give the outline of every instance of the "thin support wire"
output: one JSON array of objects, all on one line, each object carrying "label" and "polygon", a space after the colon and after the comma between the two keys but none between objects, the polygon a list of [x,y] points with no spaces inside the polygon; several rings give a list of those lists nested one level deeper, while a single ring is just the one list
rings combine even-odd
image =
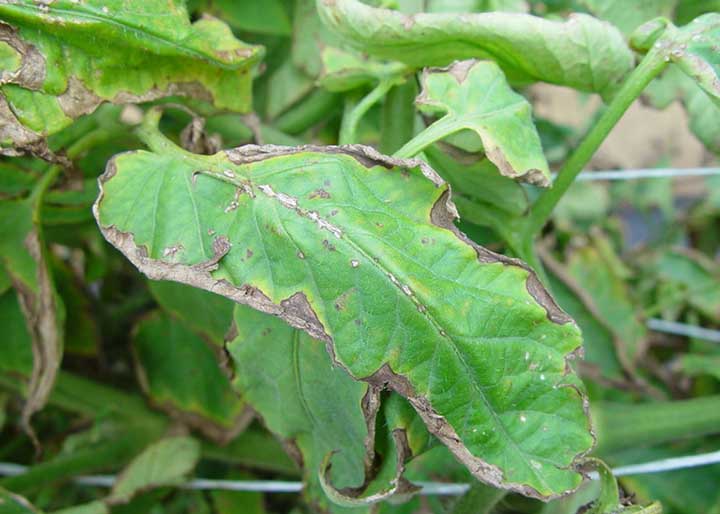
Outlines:
[{"label": "thin support wire", "polygon": [[622,180],[633,180],[653,178],[666,178],[683,177],[720,175],[720,168],[716,167],[706,167],[704,168],[686,168],[682,169],[668,168],[635,169],[617,170],[595,171],[585,171],[580,173],[576,179],[577,181]]},{"label": "thin support wire", "polygon": [[667,333],[684,336],[692,338],[701,339],[711,342],[720,343],[720,330],[715,330],[687,324],[659,319],[652,318],[647,320],[646,326],[654,331]]},{"label": "thin support wire", "polygon": [[[182,489],[205,490],[219,490],[282,493],[293,493],[300,492],[303,487],[302,482],[290,481],[255,480],[220,480],[199,478],[177,486]],[[613,475],[618,476],[624,476],[657,473],[710,465],[720,463],[720,450],[709,453],[658,460],[645,463],[623,466],[613,469]],[[471,484],[432,482],[418,482],[421,488],[420,495],[460,496],[469,490]],[[112,487],[116,481],[116,476],[112,475],[75,476],[74,482],[82,485],[100,487]],[[0,463],[0,476],[9,476],[20,475],[27,471],[27,466],[10,463]],[[596,473],[589,473],[590,479],[598,479]]]}]

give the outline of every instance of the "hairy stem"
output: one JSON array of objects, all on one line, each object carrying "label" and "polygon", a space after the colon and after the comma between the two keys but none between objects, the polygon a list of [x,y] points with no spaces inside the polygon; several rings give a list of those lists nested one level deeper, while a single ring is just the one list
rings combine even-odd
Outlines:
[{"label": "hairy stem", "polygon": [[635,101],[650,82],[661,73],[667,65],[663,51],[652,49],[643,59],[637,67],[627,78],[617,93],[598,120],[566,162],[560,171],[551,188],[545,190],[532,207],[524,232],[524,239],[532,239],[540,232],[549,219],[554,208],[572,184],[576,177],[588,163],[594,154],[631,104]]}]

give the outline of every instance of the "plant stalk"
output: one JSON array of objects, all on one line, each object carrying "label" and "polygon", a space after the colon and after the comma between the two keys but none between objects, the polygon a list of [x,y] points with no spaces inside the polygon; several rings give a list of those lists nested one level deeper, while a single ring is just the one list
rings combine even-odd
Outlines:
[{"label": "plant stalk", "polygon": [[653,48],[643,59],[628,77],[601,116],[563,166],[552,186],[544,192],[533,205],[523,233],[525,239],[533,239],[542,229],[549,219],[554,208],[572,184],[577,176],[589,162],[594,154],[629,107],[640,95],[647,85],[664,70],[668,63],[664,51]]},{"label": "plant stalk", "polygon": [[395,83],[390,80],[383,80],[359,102],[356,106],[349,110],[343,118],[339,136],[339,143],[342,145],[357,143],[357,128],[360,121],[370,108],[383,98]]},{"label": "plant stalk", "polygon": [[601,402],[590,407],[598,438],[596,454],[603,456],[613,452],[638,446],[648,446],[684,438],[694,437],[698,438],[709,434],[720,433],[720,394],[686,400],[640,404],[623,404],[607,402]]}]

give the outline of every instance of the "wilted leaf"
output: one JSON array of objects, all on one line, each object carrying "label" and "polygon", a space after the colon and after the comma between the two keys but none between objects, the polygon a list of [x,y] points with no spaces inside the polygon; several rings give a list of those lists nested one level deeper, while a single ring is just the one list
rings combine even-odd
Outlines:
[{"label": "wilted leaf", "polygon": [[219,367],[218,357],[208,344],[180,323],[155,310],[137,325],[133,341],[133,347],[137,362],[137,372],[141,383],[153,403],[174,417],[200,431],[208,437],[220,443],[228,442],[247,426],[252,416],[243,402],[233,393],[228,379]]},{"label": "wilted leaf", "polygon": [[26,146],[69,125],[74,118],[92,111],[104,101],[119,103],[138,102],[176,95],[186,95],[209,101],[219,108],[242,112],[250,110],[250,68],[261,55],[260,48],[247,45],[235,39],[227,26],[218,20],[205,16],[191,25],[184,3],[178,0],[110,1],[93,0],[81,3],[71,0],[60,0],[49,3],[40,3],[30,0],[0,3],[0,38],[20,56],[19,66],[0,75],[0,143]]},{"label": "wilted leaf", "polygon": [[200,446],[197,441],[189,437],[168,437],[157,442],[148,447],[127,466],[118,477],[107,500],[111,504],[119,504],[126,503],[136,494],[150,489],[165,486],[176,486],[184,482],[187,476],[194,468],[200,457]]},{"label": "wilted leaf", "polygon": [[406,15],[393,11],[371,7],[356,0],[317,0],[317,8],[324,22],[347,42],[374,57],[402,62],[416,68],[447,65],[455,60],[474,58],[496,60],[511,81],[524,83],[543,81],[609,96],[633,65],[632,55],[619,31],[609,24],[586,15],[576,14],[564,23],[516,13],[457,14],[441,13]]},{"label": "wilted leaf", "polygon": [[33,195],[26,200],[0,200],[0,263],[10,277],[13,285],[18,294],[19,303],[26,320],[26,325],[32,341],[33,365],[28,387],[26,404],[23,409],[21,424],[32,434],[29,423],[32,415],[43,407],[52,388],[62,355],[63,341],[64,307],[55,290],[52,277],[47,262],[46,250],[42,237],[41,231],[37,224],[38,197]]},{"label": "wilted leaf", "polygon": [[480,139],[487,158],[496,165],[502,175],[545,187],[550,184],[550,173],[542,149],[540,139],[532,119],[531,107],[528,101],[509,87],[500,68],[491,61],[471,61],[458,62],[445,69],[431,69],[424,72],[422,78],[422,93],[416,100],[419,110],[427,114],[443,116],[399,151],[397,155],[408,155],[407,148],[416,146],[416,140],[422,140],[425,145],[464,130],[472,131]]},{"label": "wilted leaf", "polygon": [[470,242],[453,227],[454,210],[445,185],[422,161],[399,161],[362,146],[289,148],[248,146],[209,156],[187,154],[147,127],[145,133],[156,152],[132,152],[115,157],[108,166],[94,211],[104,235],[150,278],[175,280],[207,289],[276,316],[326,343],[336,361],[354,377],[380,387],[388,387],[407,397],[433,433],[481,480],[533,496],[548,497],[577,487],[582,477],[570,467],[592,444],[578,382],[566,361],[581,346],[577,328],[522,263],[493,253]]}]

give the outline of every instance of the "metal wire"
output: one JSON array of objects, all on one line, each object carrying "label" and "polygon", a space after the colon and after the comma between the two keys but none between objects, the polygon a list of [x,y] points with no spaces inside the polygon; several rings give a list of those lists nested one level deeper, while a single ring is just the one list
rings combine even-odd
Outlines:
[{"label": "metal wire", "polygon": [[646,324],[651,330],[705,340],[716,343],[720,343],[720,330],[709,329],[693,325],[659,319],[648,319]]},{"label": "metal wire", "polygon": [[[177,486],[182,489],[205,490],[219,490],[282,493],[292,493],[301,492],[304,483],[293,481],[252,480],[220,480],[199,478]],[[618,476],[624,476],[657,473],[716,464],[720,463],[720,451],[703,454],[658,460],[645,463],[623,466],[613,469],[613,475]],[[426,482],[417,482],[421,489],[419,494],[426,495],[458,496],[464,494],[470,488],[470,484],[458,483]],[[100,487],[113,487],[117,477],[113,475],[76,476],[72,481],[81,485]],[[29,468],[13,463],[0,463],[0,475],[11,476],[23,474]],[[596,473],[590,473],[590,479],[598,479]]]},{"label": "metal wire", "polygon": [[716,167],[707,167],[703,168],[683,168],[685,169],[667,168],[635,169],[619,170],[593,171],[585,171],[580,173],[576,179],[577,181],[622,180],[633,180],[653,178],[665,178],[720,175],[720,168]]}]

